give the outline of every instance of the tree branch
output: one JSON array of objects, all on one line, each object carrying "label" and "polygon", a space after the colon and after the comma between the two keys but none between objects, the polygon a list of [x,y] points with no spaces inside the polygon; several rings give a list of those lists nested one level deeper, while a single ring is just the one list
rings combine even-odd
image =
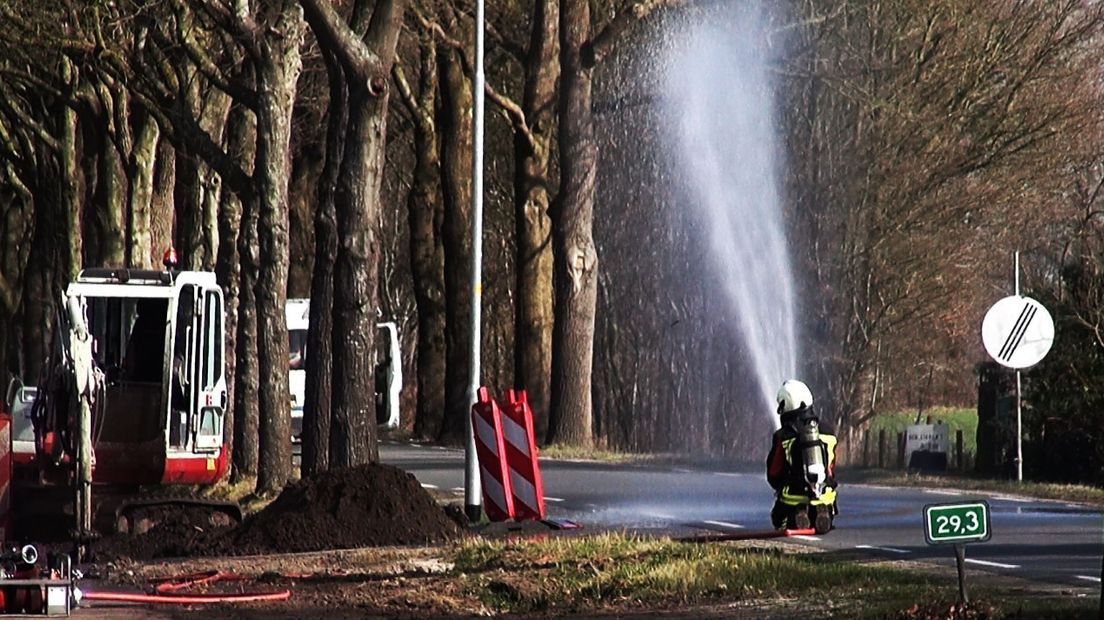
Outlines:
[{"label": "tree branch", "polygon": [[[336,11],[328,0],[300,0],[306,19],[319,43],[331,51],[340,62],[350,80],[366,84],[374,77],[380,77],[384,74],[382,61],[366,44],[359,39],[348,25]],[[395,3],[390,0],[384,0],[389,7]],[[373,15],[373,27],[377,24]]]},{"label": "tree branch", "polygon": [[[524,112],[520,106],[511,99],[497,92],[489,82],[484,82],[484,94],[502,110],[514,129],[524,137],[534,152],[539,152],[540,148],[535,136],[529,126]],[[439,23],[428,19],[419,14],[415,13],[422,26],[436,35],[439,40],[459,53],[465,74],[471,79],[474,73],[473,65],[468,55],[464,44],[447,34]]]},{"label": "tree branch", "polygon": [[590,68],[601,62],[612,50],[626,30],[636,23],[645,19],[657,10],[679,6],[686,4],[688,0],[642,0],[630,8],[621,10],[585,45],[582,51],[584,66]]}]

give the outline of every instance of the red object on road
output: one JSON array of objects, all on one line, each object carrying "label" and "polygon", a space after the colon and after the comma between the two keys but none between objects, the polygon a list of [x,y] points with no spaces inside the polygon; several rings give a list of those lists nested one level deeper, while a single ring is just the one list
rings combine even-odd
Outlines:
[{"label": "red object on road", "polygon": [[502,422],[503,417],[498,405],[490,395],[487,387],[480,387],[477,396],[477,402],[472,405],[472,424],[480,470],[480,476],[484,502],[484,509],[490,521],[504,521],[514,518],[515,509],[510,476],[506,461]]},{"label": "red object on road", "polygon": [[505,442],[505,454],[509,471],[516,521],[544,519],[546,512],[542,481],[534,432],[533,416],[524,390],[516,391],[510,388],[507,392],[507,402],[502,423]]}]

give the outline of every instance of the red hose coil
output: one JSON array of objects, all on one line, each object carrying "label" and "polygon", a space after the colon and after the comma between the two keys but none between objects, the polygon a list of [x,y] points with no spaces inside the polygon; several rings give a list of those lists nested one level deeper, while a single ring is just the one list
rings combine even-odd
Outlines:
[{"label": "red hose coil", "polygon": [[213,570],[149,580],[155,585],[156,594],[117,592],[84,592],[82,598],[88,600],[119,602],[192,605],[199,604],[282,601],[290,598],[290,590],[260,593],[218,594],[174,594],[174,592],[199,585],[211,584],[221,581],[239,581],[244,578],[233,574]]},{"label": "red hose coil", "polygon": [[280,601],[290,599],[290,589],[267,593],[257,593],[206,595],[173,595],[151,594],[116,592],[83,592],[82,600],[140,603],[173,604],[193,605],[198,604],[229,603]]}]

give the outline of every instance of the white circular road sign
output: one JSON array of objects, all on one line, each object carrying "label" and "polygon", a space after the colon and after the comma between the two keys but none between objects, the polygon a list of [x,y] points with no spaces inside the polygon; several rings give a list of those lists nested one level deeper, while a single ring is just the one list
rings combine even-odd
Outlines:
[{"label": "white circular road sign", "polygon": [[1020,296],[1009,296],[998,301],[988,311],[982,323],[982,337],[985,348],[989,355],[1000,364],[1015,369],[1022,369],[1035,365],[1044,358],[1052,346],[1054,337],[1054,324],[1051,315],[1041,303],[1028,297]]}]

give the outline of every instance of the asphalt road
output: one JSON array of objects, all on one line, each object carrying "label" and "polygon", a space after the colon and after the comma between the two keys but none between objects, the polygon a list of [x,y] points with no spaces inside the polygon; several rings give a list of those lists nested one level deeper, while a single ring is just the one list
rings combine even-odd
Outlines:
[{"label": "asphalt road", "polygon": [[[1099,510],[1075,504],[990,493],[848,484],[845,469],[837,473],[841,483],[836,529],[824,536],[795,537],[790,540],[828,550],[935,564],[954,571],[954,555],[952,546],[929,546],[924,539],[922,517],[924,505],[985,499],[990,505],[992,536],[989,542],[966,545],[967,576],[970,571],[988,571],[1091,592],[1099,590],[1102,567],[1104,520]],[[548,517],[572,520],[590,529],[618,529],[682,535],[770,530],[769,511],[774,499],[763,473],[757,469],[725,472],[682,468],[623,465],[541,459]],[[464,452],[445,448],[381,442],[381,460],[413,473],[424,486],[451,491],[463,499]]]}]

